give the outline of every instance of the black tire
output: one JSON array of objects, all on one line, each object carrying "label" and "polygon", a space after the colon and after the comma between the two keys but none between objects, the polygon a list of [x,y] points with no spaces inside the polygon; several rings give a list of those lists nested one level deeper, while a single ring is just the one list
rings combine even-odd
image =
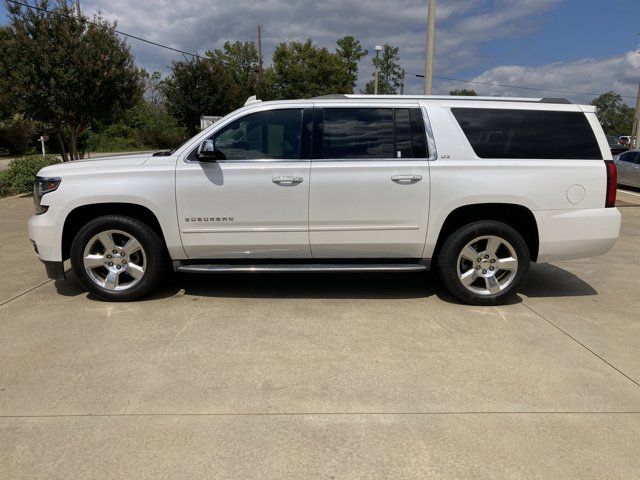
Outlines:
[{"label": "black tire", "polygon": [[[164,243],[160,236],[146,224],[138,220],[123,215],[105,215],[92,220],[79,230],[72,243],[70,256],[73,270],[77,278],[88,291],[101,299],[111,301],[130,301],[138,299],[148,294],[160,281],[165,271],[166,262],[165,247]],[[109,230],[115,230],[124,232],[137,240],[142,247],[144,254],[144,272],[135,284],[123,290],[111,290],[98,285],[87,272],[84,265],[84,252],[87,245],[95,235]]]},{"label": "black tire", "polygon": [[[464,303],[474,305],[496,305],[501,304],[515,296],[526,277],[530,264],[530,254],[526,243],[520,234],[512,227],[504,223],[496,221],[477,221],[458,228],[444,242],[438,256],[436,264],[441,281],[448,292],[458,300]],[[499,265],[500,260],[490,259],[484,259],[484,252],[472,261],[462,259],[460,264],[464,264],[465,272],[476,269],[474,283],[468,287],[464,285],[459,277],[459,258],[462,254],[462,250],[471,242],[476,239],[489,236],[497,237],[507,242],[500,245],[499,249],[512,248],[517,256],[517,265],[511,277],[511,271],[501,269],[492,265]],[[490,293],[488,280],[479,274],[483,273],[490,275],[489,268],[495,272],[493,276],[497,279],[500,287],[499,276],[505,279],[504,283],[505,287],[497,293]],[[486,293],[477,293],[477,290],[482,290],[484,285]],[[480,263],[492,261],[499,263]],[[484,271],[485,266],[489,267]],[[477,245],[482,245],[481,241]]]}]

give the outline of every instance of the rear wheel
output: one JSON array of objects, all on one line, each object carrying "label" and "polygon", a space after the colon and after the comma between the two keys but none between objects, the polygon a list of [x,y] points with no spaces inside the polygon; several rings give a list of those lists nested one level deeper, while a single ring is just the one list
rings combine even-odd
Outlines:
[{"label": "rear wheel", "polygon": [[159,235],[144,223],[126,216],[110,215],[94,219],[80,229],[71,246],[71,262],[75,274],[88,291],[105,300],[124,301],[135,300],[149,293],[158,283],[162,276],[165,259],[163,242]]},{"label": "rear wheel", "polygon": [[457,299],[465,303],[477,305],[494,305],[502,303],[515,295],[525,278],[530,264],[529,251],[523,238],[515,229],[503,223],[494,221],[478,221],[464,226],[452,233],[442,246],[437,262],[440,277],[447,291]]}]

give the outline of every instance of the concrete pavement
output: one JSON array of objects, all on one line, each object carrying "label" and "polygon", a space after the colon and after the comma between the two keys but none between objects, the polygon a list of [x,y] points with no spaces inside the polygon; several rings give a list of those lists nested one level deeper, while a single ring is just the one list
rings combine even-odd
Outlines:
[{"label": "concrete pavement", "polygon": [[75,282],[49,283],[27,240],[24,224],[31,210],[31,198],[0,199],[0,242],[9,247],[0,252],[0,376],[0,478],[185,478],[510,478],[635,479],[640,468],[640,353],[637,281],[640,208],[632,195],[619,197],[630,205],[623,208],[623,236],[612,252],[600,258],[535,266],[519,300],[507,306],[487,308],[456,305],[429,274],[172,276],[152,298],[137,303],[104,303],[87,296]]}]

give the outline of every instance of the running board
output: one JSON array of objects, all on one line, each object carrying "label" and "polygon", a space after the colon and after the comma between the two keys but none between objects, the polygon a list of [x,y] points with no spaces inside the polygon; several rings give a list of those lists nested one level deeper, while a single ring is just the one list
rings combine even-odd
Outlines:
[{"label": "running board", "polygon": [[182,264],[177,267],[177,272],[192,273],[208,273],[275,272],[295,273],[310,272],[400,272],[425,271],[429,269],[428,264],[390,263],[385,264],[255,264],[251,265],[247,264]]}]

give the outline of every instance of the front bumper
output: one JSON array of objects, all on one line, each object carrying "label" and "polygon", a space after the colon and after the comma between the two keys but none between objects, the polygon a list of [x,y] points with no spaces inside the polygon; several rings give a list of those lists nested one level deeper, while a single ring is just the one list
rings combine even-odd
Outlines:
[{"label": "front bumper", "polygon": [[28,222],[28,237],[34,244],[38,258],[45,262],[62,262],[62,229],[58,221],[58,217],[56,210],[50,206],[48,211],[41,215],[33,215]]},{"label": "front bumper", "polygon": [[64,267],[64,263],[56,261],[47,261],[41,260],[45,267],[46,273],[48,278],[55,280],[66,280],[66,277]]}]

